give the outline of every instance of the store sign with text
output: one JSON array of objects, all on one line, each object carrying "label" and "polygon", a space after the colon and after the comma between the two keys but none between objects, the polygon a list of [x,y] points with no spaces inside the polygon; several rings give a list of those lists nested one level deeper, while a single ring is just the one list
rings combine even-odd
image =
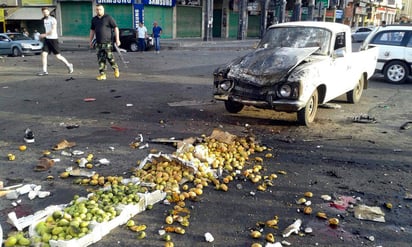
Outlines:
[{"label": "store sign with text", "polygon": [[176,0],[142,0],[142,3],[146,5],[154,5],[163,6],[174,7],[176,4]]},{"label": "store sign with text", "polygon": [[99,4],[132,4],[134,0],[96,0],[96,3]]}]

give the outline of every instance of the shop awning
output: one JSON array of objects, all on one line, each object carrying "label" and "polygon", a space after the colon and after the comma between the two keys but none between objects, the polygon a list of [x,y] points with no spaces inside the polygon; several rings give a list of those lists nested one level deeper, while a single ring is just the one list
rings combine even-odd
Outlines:
[{"label": "shop awning", "polygon": [[[41,12],[41,7],[21,7],[23,8],[19,8],[8,15],[5,19],[8,20],[41,20],[43,17],[42,10]],[[50,12],[51,12],[55,9],[53,8],[49,8]]]}]

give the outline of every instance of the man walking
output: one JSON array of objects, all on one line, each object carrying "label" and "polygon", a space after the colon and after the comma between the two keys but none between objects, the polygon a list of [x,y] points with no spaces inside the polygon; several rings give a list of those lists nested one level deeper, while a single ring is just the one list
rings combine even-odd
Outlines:
[{"label": "man walking", "polygon": [[43,71],[37,74],[40,76],[48,75],[47,64],[47,60],[48,54],[52,52],[56,57],[59,60],[65,64],[68,69],[69,74],[73,73],[73,64],[69,63],[66,58],[65,58],[60,54],[60,50],[58,41],[57,26],[57,20],[52,16],[50,16],[50,12],[47,6],[42,8],[44,27],[46,33],[40,34],[40,38],[44,38],[43,46],[41,55]]},{"label": "man walking", "polygon": [[160,36],[162,32],[162,28],[159,26],[158,25],[157,21],[154,21],[153,23],[153,27],[152,31],[154,40],[155,49],[155,53],[157,53],[157,55],[160,51]]},{"label": "man walking", "polygon": [[147,29],[142,22],[139,22],[139,24],[137,28],[138,41],[139,49],[142,52],[146,50],[146,45]]},{"label": "man walking", "polygon": [[115,45],[119,47],[120,46],[119,31],[118,27],[114,19],[110,16],[104,13],[104,7],[100,4],[96,4],[96,16],[92,18],[91,26],[90,31],[90,47],[93,47],[93,39],[96,38],[96,46],[99,69],[99,75],[95,78],[98,80],[106,80],[106,60],[108,61],[114,71],[114,77],[119,78],[120,74],[118,65],[115,61],[113,53],[112,34],[114,32]]}]

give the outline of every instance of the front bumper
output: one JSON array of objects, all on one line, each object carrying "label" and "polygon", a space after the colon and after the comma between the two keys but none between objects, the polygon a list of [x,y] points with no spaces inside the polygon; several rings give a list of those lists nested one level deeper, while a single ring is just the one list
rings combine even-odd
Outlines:
[{"label": "front bumper", "polygon": [[223,95],[214,95],[214,99],[221,101],[231,101],[243,104],[243,105],[254,106],[258,108],[267,109],[271,109],[276,111],[291,112],[296,112],[303,108],[305,105],[305,103],[297,100],[278,99],[266,101],[259,100],[255,100],[243,99],[239,97],[235,96]]}]

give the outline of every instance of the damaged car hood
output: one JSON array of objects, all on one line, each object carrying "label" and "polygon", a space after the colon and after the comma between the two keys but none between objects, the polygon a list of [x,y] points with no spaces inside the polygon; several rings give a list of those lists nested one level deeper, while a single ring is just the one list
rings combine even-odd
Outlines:
[{"label": "damaged car hood", "polygon": [[234,78],[246,81],[259,86],[274,84],[276,83],[285,76],[305,59],[319,49],[319,47],[298,48],[284,47],[277,47],[275,48],[265,48],[259,49],[231,62],[228,66],[229,70],[227,77],[230,78]]}]

